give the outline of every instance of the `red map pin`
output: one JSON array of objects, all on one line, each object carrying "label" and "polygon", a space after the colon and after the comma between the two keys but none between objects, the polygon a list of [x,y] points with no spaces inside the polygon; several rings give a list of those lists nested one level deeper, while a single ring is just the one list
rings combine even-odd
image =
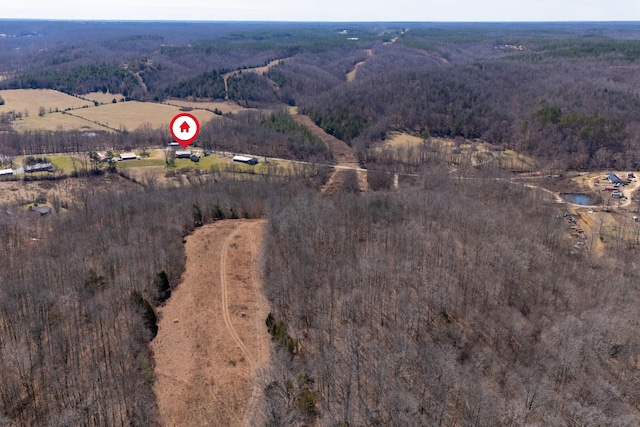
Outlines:
[{"label": "red map pin", "polygon": [[175,141],[179,143],[184,149],[195,140],[199,133],[200,129],[199,123],[196,117],[188,113],[180,113],[173,118],[170,124],[170,132]]}]

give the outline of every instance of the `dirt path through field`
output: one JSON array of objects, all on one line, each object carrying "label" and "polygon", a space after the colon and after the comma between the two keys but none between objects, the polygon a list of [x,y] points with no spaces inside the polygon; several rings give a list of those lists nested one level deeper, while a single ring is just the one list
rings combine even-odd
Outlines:
[{"label": "dirt path through field", "polygon": [[[281,59],[276,59],[269,62],[266,66],[237,70],[227,73],[222,76],[224,81],[225,89],[225,99],[229,100],[229,93],[228,80],[230,77],[234,77],[243,73],[254,73],[259,75],[263,75],[272,67],[279,64],[281,61],[285,61],[286,57]],[[277,91],[280,90],[278,86],[275,82],[270,79],[267,79],[272,87]]]},{"label": "dirt path through field", "polygon": [[343,184],[346,174],[351,170],[355,170],[357,175],[358,184],[360,191],[368,191],[367,171],[361,168],[354,154],[353,149],[344,142],[327,133],[313,122],[308,116],[300,114],[292,114],[292,117],[297,123],[306,127],[328,147],[339,167],[336,167],[328,182],[327,182],[322,190],[323,194],[335,194]]},{"label": "dirt path through field", "polygon": [[156,381],[154,385],[163,426],[238,426],[251,425],[252,415],[259,394],[256,385],[257,371],[269,361],[270,339],[264,323],[269,310],[267,301],[263,294],[258,265],[259,249],[262,242],[264,220],[227,220],[198,228],[186,241],[187,265],[183,280],[166,304],[158,310],[160,317],[158,335],[151,344],[154,353]]},{"label": "dirt path through field", "polygon": [[[354,81],[356,77],[358,70],[363,66],[366,61],[364,60],[355,64],[353,69],[349,72],[346,75],[346,80],[349,82]],[[373,56],[373,50],[371,49],[367,49],[366,51],[367,57],[369,57]]]}]

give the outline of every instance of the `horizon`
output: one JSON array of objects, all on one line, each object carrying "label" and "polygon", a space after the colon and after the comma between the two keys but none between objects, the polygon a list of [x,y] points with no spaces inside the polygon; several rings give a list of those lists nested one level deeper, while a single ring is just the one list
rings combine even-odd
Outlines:
[{"label": "horizon", "polygon": [[392,2],[377,0],[368,1],[356,0],[345,2],[338,0],[327,0],[323,3],[286,0],[272,0],[268,2],[253,0],[237,0],[232,3],[218,0],[183,0],[179,3],[167,0],[140,0],[134,3],[123,0],[114,0],[108,4],[91,2],[83,0],[60,0],[54,3],[48,0],[22,0],[3,6],[3,14],[7,19],[30,20],[120,21],[219,22],[432,22],[640,22],[640,3],[621,0],[572,0],[559,4],[551,0],[523,0],[517,4],[504,0],[489,0],[481,4],[471,0],[452,0],[446,3],[440,0],[428,0],[419,3],[413,0],[399,0]]},{"label": "horizon", "polygon": [[253,19],[233,19],[205,20],[139,19],[115,19],[75,18],[0,18],[0,22],[74,22],[78,23],[89,22],[110,22],[117,23],[121,22],[134,23],[193,23],[197,24],[220,23],[262,23],[267,24],[271,23],[316,24],[640,24],[640,19],[634,20],[522,20],[485,20],[468,21],[432,20],[371,20],[367,21],[363,20],[287,20],[267,19],[263,20]]}]

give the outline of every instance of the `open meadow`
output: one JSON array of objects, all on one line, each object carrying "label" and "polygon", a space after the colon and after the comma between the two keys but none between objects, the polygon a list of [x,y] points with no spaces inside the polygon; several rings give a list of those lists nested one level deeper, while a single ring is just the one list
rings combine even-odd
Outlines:
[{"label": "open meadow", "polygon": [[[161,128],[168,128],[172,118],[181,111],[178,107],[155,103],[130,101],[128,102],[107,104],[74,112],[78,116],[90,121],[118,130],[134,130],[148,124],[154,129]],[[214,113],[203,110],[193,110],[193,115],[202,123],[217,117]]]},{"label": "open meadow", "polygon": [[247,109],[231,101],[192,101],[177,99],[169,99],[164,101],[164,104],[195,110],[208,110],[213,111],[217,110],[224,114],[231,113],[233,114]]},{"label": "open meadow", "polygon": [[[94,131],[133,130],[147,125],[154,129],[167,128],[171,119],[185,107],[193,108],[192,114],[202,123],[218,117],[212,112],[215,108],[224,113],[241,111],[243,108],[228,102],[195,103],[184,101],[175,101],[170,104],[132,101],[111,103],[110,99],[123,99],[119,95],[95,93],[76,97],[52,90],[29,89],[1,90],[0,95],[5,101],[4,105],[0,105],[0,113],[15,112],[17,116],[12,123],[13,129],[19,132],[36,131]],[[103,104],[96,106],[92,100]]]},{"label": "open meadow", "polygon": [[24,116],[38,115],[41,107],[46,113],[56,111],[63,111],[69,109],[75,109],[93,106],[92,102],[57,91],[48,89],[11,89],[9,90],[0,90],[0,96],[4,101],[4,105],[0,105],[0,113],[6,113],[13,111],[20,113]]},{"label": "open meadow", "polygon": [[47,113],[42,116],[36,115],[31,115],[17,119],[12,124],[13,129],[18,132],[39,131],[112,131],[107,127],[82,118],[76,115],[75,111],[68,112],[59,112]]}]

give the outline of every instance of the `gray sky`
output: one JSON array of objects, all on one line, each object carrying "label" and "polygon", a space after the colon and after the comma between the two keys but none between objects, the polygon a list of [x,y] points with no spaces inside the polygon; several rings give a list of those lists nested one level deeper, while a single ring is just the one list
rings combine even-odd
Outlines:
[{"label": "gray sky", "polygon": [[312,0],[112,0],[1,0],[0,18],[122,20],[271,20],[294,21],[611,21],[615,20],[640,21],[640,0]]}]

